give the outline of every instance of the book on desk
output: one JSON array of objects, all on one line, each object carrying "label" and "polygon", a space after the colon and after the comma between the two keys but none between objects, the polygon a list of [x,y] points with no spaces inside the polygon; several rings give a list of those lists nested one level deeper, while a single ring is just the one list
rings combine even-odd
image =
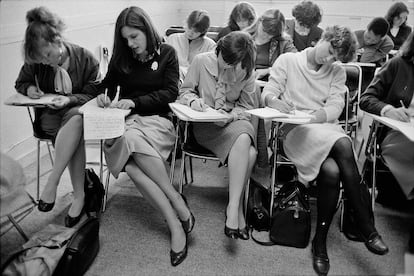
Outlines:
[{"label": "book on desk", "polygon": [[206,111],[197,111],[187,106],[177,102],[173,102],[175,103],[169,103],[169,105],[171,109],[174,113],[180,120],[198,122],[209,122],[222,121],[228,119],[228,116],[225,114],[223,114],[216,110],[210,107],[207,108]]},{"label": "book on desk", "polygon": [[79,111],[83,114],[84,128],[84,140],[108,139],[115,138],[123,135],[125,128],[125,117],[130,114],[131,110],[127,109],[129,110],[108,107],[108,108],[99,107],[97,104],[96,97],[86,103],[80,107]]}]

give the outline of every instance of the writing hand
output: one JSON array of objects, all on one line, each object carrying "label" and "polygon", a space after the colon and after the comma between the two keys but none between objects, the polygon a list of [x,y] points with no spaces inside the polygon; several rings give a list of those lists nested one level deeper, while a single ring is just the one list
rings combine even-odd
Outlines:
[{"label": "writing hand", "polygon": [[115,103],[111,103],[110,107],[112,108],[127,109],[131,109],[135,107],[135,103],[132,100],[128,99],[122,99]]},{"label": "writing hand", "polygon": [[197,99],[192,100],[190,104],[190,107],[194,110],[198,111],[202,111],[203,112],[207,110],[208,105],[205,104],[203,99],[201,98],[195,98]]},{"label": "writing hand", "polygon": [[410,115],[407,109],[402,107],[398,108],[393,108],[389,110],[384,113],[384,116],[387,117],[400,121],[405,122],[410,122]]},{"label": "writing hand", "polygon": [[276,98],[271,98],[273,99],[269,100],[267,106],[276,109],[281,112],[285,113],[289,113],[293,111],[294,110],[294,106],[281,100]]},{"label": "writing hand", "polygon": [[53,109],[60,109],[68,105],[70,101],[69,97],[61,95],[57,96],[52,99],[52,104],[51,104],[47,106]]},{"label": "writing hand", "polygon": [[32,85],[27,88],[27,95],[28,97],[33,99],[37,99],[44,95],[44,92],[39,89],[38,90],[36,86],[34,86]]},{"label": "writing hand", "polygon": [[110,106],[111,102],[110,98],[104,94],[99,94],[101,95],[98,95],[96,99],[97,101],[97,105],[100,107],[106,107]]}]

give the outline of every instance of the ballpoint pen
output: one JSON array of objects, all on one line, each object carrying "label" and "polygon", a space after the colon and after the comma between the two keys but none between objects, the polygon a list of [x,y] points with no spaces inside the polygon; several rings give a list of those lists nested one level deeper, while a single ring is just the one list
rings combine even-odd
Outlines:
[{"label": "ballpoint pen", "polygon": [[117,89],[115,97],[113,101],[111,102],[114,104],[115,104],[119,101],[120,91],[120,86],[117,86]]},{"label": "ballpoint pen", "polygon": [[[104,103],[106,102],[107,96],[107,89],[108,91],[107,87],[105,90],[104,97]],[[104,108],[106,108],[106,105],[104,104]]]}]

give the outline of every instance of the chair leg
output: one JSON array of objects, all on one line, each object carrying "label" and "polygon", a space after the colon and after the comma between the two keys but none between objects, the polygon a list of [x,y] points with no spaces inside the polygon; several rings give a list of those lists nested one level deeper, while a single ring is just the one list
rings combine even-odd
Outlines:
[{"label": "chair leg", "polygon": [[54,165],[54,160],[50,147],[51,146],[49,142],[46,142],[47,147],[49,155],[49,157],[51,162],[52,168]]},{"label": "chair leg", "polygon": [[24,239],[26,241],[30,240],[29,239],[28,237],[20,226],[17,222],[12,215],[7,215],[8,218],[13,225],[16,229],[21,235]]},{"label": "chair leg", "polygon": [[186,156],[185,152],[183,152],[181,162],[180,168],[179,183],[179,193],[182,193],[183,191],[184,172],[185,166],[185,160]]},{"label": "chair leg", "polygon": [[38,202],[40,199],[40,140],[37,140],[37,180],[36,178],[37,183],[36,199]]},{"label": "chair leg", "polygon": [[102,211],[101,211],[102,213],[105,212],[107,203],[108,195],[109,191],[109,187],[110,173],[109,168],[107,171],[107,176],[105,182],[105,192],[102,204]]}]

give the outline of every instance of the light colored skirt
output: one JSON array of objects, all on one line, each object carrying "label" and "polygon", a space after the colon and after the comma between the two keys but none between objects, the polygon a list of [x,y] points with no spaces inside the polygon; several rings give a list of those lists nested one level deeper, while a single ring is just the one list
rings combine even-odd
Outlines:
[{"label": "light colored skirt", "polygon": [[286,155],[296,166],[298,173],[298,180],[305,185],[316,178],[319,173],[322,164],[328,156],[333,146],[337,140],[344,137],[348,137],[343,130],[341,126],[330,123],[325,123],[321,124],[312,124],[298,125],[289,131],[283,144],[284,150]]},{"label": "light colored skirt", "polygon": [[256,144],[255,140],[256,134],[254,129],[252,125],[249,121],[245,120],[238,120],[230,123],[223,127],[218,126],[213,123],[193,123],[193,129],[194,137],[199,144],[213,152],[220,160],[220,162],[224,164],[234,143],[241,134],[245,133],[249,135],[254,145]]},{"label": "light colored skirt", "polygon": [[157,115],[147,116],[142,116],[135,114],[126,117],[125,132],[123,136],[105,141],[104,148],[105,156],[108,167],[111,173],[116,177],[118,177],[119,173],[123,170],[132,153],[138,153],[153,156],[161,159],[165,162],[168,158],[174,146],[175,138],[175,130],[171,121],[163,117]]},{"label": "light colored skirt", "polygon": [[381,146],[382,155],[384,159],[386,164],[398,182],[404,193],[408,199],[413,199],[414,197],[414,142],[411,141],[405,136],[400,132],[395,130],[390,130],[387,134],[382,143]]}]

